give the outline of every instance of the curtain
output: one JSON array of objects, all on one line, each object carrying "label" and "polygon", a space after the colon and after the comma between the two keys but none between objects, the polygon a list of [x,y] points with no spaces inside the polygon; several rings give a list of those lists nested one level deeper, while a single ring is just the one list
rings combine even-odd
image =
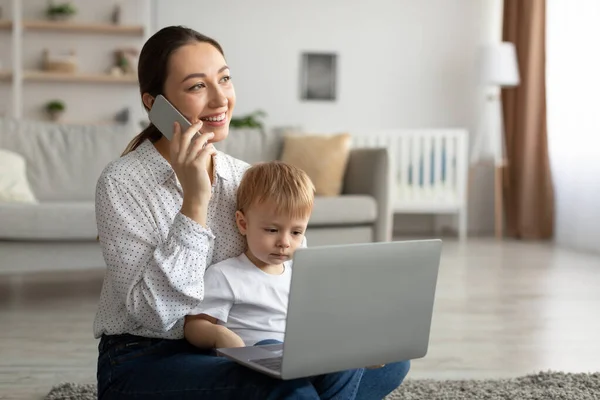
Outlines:
[{"label": "curtain", "polygon": [[547,134],[545,70],[546,0],[504,0],[503,27],[503,41],[513,42],[516,48],[521,84],[515,88],[502,90],[502,104],[505,130],[506,152],[508,163],[504,178],[505,186],[504,195],[507,236],[523,239],[547,239],[553,237],[554,225],[554,192],[550,167]]},{"label": "curtain", "polygon": [[598,242],[600,235],[600,168],[600,114],[598,110],[598,94],[600,90],[600,52],[596,51],[600,38],[600,0],[558,1],[554,0],[547,3],[547,34],[546,38],[547,60],[547,89],[549,150],[555,191],[556,205],[554,238],[557,244],[579,250],[600,253]]}]

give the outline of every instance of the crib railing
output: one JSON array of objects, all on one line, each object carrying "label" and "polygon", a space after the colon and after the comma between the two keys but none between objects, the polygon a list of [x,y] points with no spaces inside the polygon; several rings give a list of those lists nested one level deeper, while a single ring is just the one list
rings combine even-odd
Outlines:
[{"label": "crib railing", "polygon": [[466,235],[466,189],[468,169],[468,132],[463,129],[433,129],[431,130],[393,130],[370,133],[361,133],[353,134],[353,147],[384,147],[389,150],[393,171],[392,205],[395,213],[454,213],[459,214],[461,235]]}]

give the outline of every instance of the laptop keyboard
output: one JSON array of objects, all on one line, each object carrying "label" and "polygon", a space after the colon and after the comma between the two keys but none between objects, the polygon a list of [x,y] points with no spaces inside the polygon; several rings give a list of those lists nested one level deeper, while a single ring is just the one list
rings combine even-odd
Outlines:
[{"label": "laptop keyboard", "polygon": [[281,370],[282,362],[282,357],[273,357],[269,358],[259,359],[250,360],[250,362],[254,363],[271,370],[280,372],[279,371]]}]

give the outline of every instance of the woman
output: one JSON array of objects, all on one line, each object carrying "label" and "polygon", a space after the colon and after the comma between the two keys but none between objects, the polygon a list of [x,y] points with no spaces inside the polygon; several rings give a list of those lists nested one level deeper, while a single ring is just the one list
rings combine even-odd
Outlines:
[{"label": "woman", "polygon": [[[162,94],[194,124],[183,133],[175,123],[173,140],[168,141],[152,124],[130,143],[123,156],[106,167],[97,183],[96,208],[99,237],[107,268],[94,327],[94,337],[100,338],[98,366],[98,398],[103,399],[152,398],[193,399],[281,399],[286,398],[319,399],[372,399],[381,398],[399,385],[408,371],[408,363],[399,363],[373,370],[353,370],[314,378],[285,381],[276,380],[194,347],[183,339],[183,323],[185,315],[203,300],[203,271],[208,266],[244,251],[244,241],[235,226],[235,193],[242,175],[248,164],[215,151],[213,143],[226,139],[235,101],[235,93],[221,47],[216,41],[184,27],[167,27],[154,34],[144,46],[140,55],[138,74],[143,104],[149,111],[156,95]],[[203,132],[196,140],[192,140],[197,131]]]}]

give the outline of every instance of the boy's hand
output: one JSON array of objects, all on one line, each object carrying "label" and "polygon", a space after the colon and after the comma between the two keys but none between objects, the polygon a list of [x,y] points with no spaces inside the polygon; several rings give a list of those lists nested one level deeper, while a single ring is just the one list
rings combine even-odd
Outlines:
[{"label": "boy's hand", "polygon": [[241,347],[245,347],[245,343],[243,341],[240,336],[235,333],[227,328],[221,326],[215,342],[215,348],[228,348]]},{"label": "boy's hand", "polygon": [[364,367],[367,369],[376,369],[381,368],[385,366],[385,364],[380,364],[382,365],[376,365]]}]

